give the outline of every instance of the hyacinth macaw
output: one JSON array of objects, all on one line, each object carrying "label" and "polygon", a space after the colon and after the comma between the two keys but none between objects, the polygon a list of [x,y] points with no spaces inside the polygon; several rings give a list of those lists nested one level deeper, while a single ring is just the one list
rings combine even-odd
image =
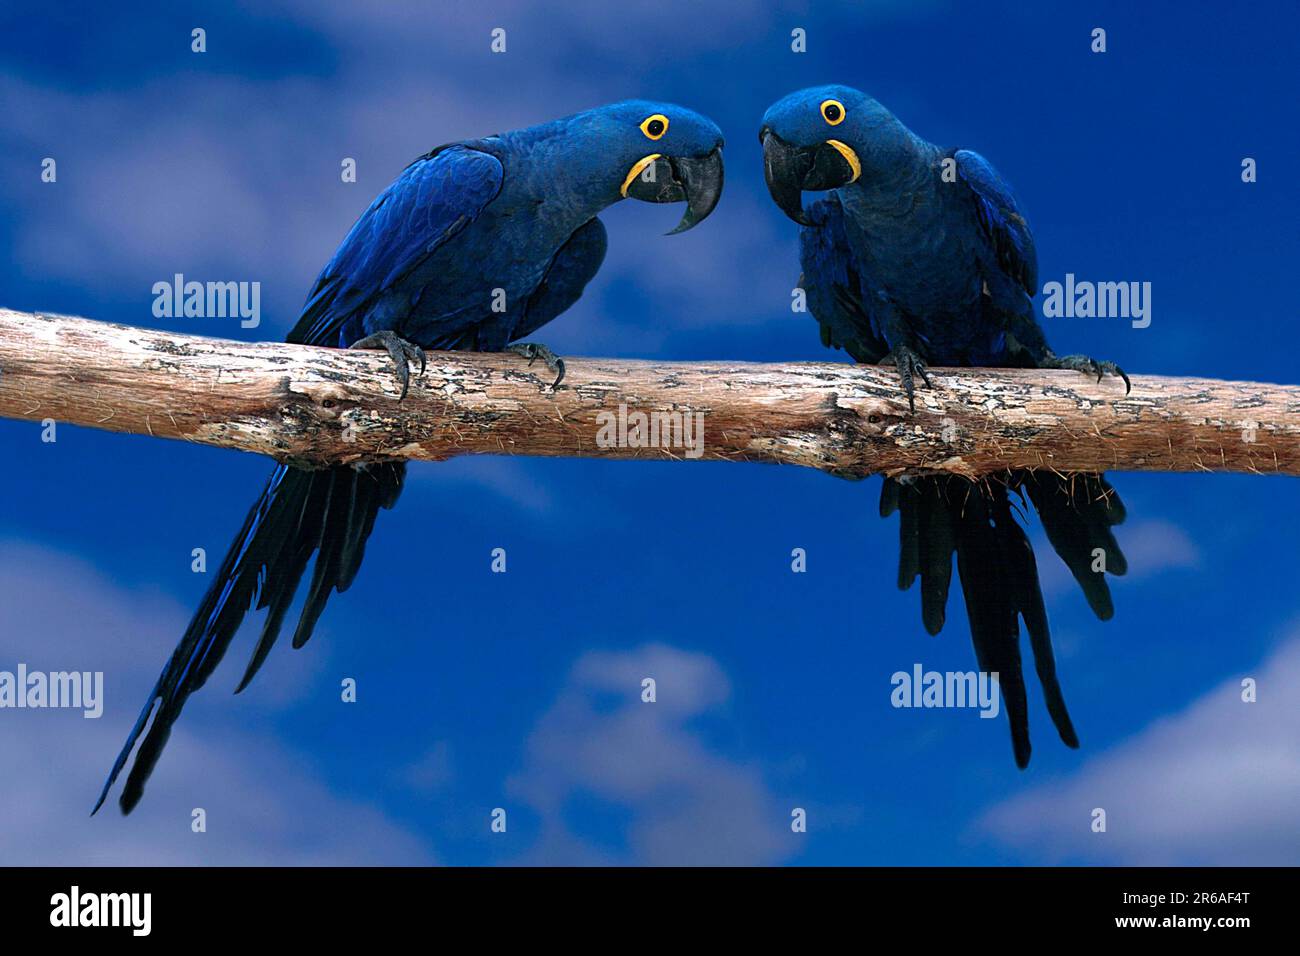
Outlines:
[{"label": "hyacinth macaw", "polygon": [[[287,341],[331,347],[384,349],[393,359],[403,397],[409,385],[409,362],[424,366],[424,349],[508,350],[546,362],[561,381],[564,363],[543,345],[517,342],[574,305],[603,262],[607,233],[597,214],[623,197],[658,203],[686,202],[685,212],[674,232],[685,231],[709,216],[723,187],[722,134],[712,120],[672,104],[627,100],[525,129],[438,147],[411,163],[359,218],[317,280]],[[378,511],[395,505],[406,473],[402,462],[308,471],[282,464],[274,470],[161,675],[114,765],[95,807],[97,811],[148,725],[119,800],[124,814],[135,806],[187,698],[211,676],[252,604],[269,611],[237,692],[246,686],[270,652],[313,554],[316,561],[292,643],[296,649],[308,640],[330,594],[348,589],[357,574]]]},{"label": "hyacinth macaw", "polygon": [[[1030,229],[1006,182],[982,156],[972,150],[941,148],[918,137],[874,99],[852,88],[834,85],[793,92],[766,111],[760,131],[768,188],[776,204],[800,225],[801,284],[825,345],[844,349],[857,362],[896,365],[913,412],[915,379],[930,385],[926,365],[1065,368],[1128,378],[1114,363],[1053,354],[1035,317],[1036,253]],[[1097,617],[1109,620],[1114,610],[1105,573],[1124,574],[1127,564],[1110,529],[1126,517],[1123,505],[1103,475],[1013,471],[978,482],[955,476],[885,479],[880,505],[881,516],[900,513],[899,587],[906,590],[920,575],[923,625],[934,635],[943,627],[954,552],[979,668],[999,675],[1017,765],[1026,767],[1031,753],[1018,619],[1023,619],[1049,712],[1064,744],[1078,746],[1055,671],[1050,635],[1032,547],[1013,513],[1013,493],[1033,501],[1051,544],[1072,572]],[[804,191],[826,193],[804,209]]]}]

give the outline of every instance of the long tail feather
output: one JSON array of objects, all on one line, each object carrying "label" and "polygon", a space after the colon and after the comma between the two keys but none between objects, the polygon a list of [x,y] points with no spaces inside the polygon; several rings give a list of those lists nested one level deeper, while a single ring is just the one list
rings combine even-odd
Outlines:
[{"label": "long tail feather", "polygon": [[885,481],[880,504],[881,515],[900,512],[899,587],[905,589],[921,576],[922,618],[929,633],[937,634],[943,626],[955,552],[977,661],[982,671],[997,673],[1009,721],[1016,763],[1026,767],[1031,751],[1020,645],[1020,620],[1024,622],[1046,706],[1062,741],[1071,747],[1079,746],[1056,672],[1048,622],[1032,547],[1012,508],[1010,494],[1022,487],[1036,507],[1050,542],[1080,584],[1091,607],[1104,620],[1114,613],[1105,573],[1124,574],[1128,565],[1110,529],[1125,519],[1124,507],[1104,476],[1013,471],[1003,481],[975,482],[966,479],[940,476]]},{"label": "long tail feather", "polygon": [[186,631],[163,670],[109,774],[92,813],[97,813],[143,735],[118,803],[129,814],[138,801],[189,695],[203,686],[222,659],[251,607],[270,608],[262,633],[236,691],[246,688],[274,645],[312,555],[318,555],[308,596],[292,643],[298,648],[306,642],[331,592],[346,590],[354,579],[378,510],[394,506],[401,489],[406,469],[401,463],[307,471],[279,465],[245,520]]}]

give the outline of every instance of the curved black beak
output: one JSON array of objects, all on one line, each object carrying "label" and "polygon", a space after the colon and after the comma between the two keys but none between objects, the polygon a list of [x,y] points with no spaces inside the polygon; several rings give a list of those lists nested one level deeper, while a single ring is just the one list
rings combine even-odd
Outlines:
[{"label": "curved black beak", "polygon": [[686,202],[687,207],[679,223],[668,235],[672,235],[689,230],[709,216],[718,204],[723,189],[724,171],[721,148],[717,148],[703,157],[655,157],[634,170],[624,188],[624,195],[642,201],[657,203]]},{"label": "curved black beak", "polygon": [[795,147],[767,129],[759,133],[763,148],[765,176],[769,191],[774,201],[792,220],[803,225],[813,225],[802,206],[802,192],[833,189],[857,180],[860,170],[856,154],[839,141],[828,141],[811,147]]}]

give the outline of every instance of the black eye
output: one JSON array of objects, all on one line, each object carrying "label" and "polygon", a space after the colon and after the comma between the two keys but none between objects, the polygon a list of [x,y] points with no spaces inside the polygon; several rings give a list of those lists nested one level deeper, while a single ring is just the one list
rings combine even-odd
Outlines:
[{"label": "black eye", "polygon": [[642,121],[640,128],[645,136],[653,140],[659,139],[666,133],[668,126],[668,118],[662,114],[654,114]]},{"label": "black eye", "polygon": [[823,102],[820,107],[821,113],[828,124],[832,125],[836,125],[843,120],[845,114],[843,105],[838,101],[830,99]]}]

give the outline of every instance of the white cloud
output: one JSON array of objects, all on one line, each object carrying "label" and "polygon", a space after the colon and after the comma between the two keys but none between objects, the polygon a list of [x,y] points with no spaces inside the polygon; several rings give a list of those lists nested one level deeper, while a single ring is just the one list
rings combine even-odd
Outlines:
[{"label": "white cloud", "polygon": [[[1137,736],[1089,761],[1073,776],[1033,789],[990,809],[978,820],[976,831],[1048,864],[1072,859],[1143,865],[1294,865],[1300,857],[1300,638],[1299,634],[1284,642],[1262,666],[1219,686],[1181,712],[1158,721]],[[1091,833],[1091,812],[1098,807],[1106,810],[1109,825],[1106,833]],[[1247,677],[1257,680],[1258,702],[1243,703],[1240,679]]]},{"label": "white cloud", "polygon": [[553,510],[553,498],[550,490],[539,478],[536,470],[517,460],[502,456],[461,456],[432,466],[420,463],[408,470],[408,485],[416,483],[435,489],[440,495],[453,496],[458,488],[488,489],[521,511],[542,516]]},{"label": "white cloud", "polygon": [[1122,526],[1115,530],[1129,565],[1128,578],[1139,579],[1174,569],[1194,569],[1201,566],[1201,552],[1199,546],[1184,529],[1166,520],[1154,519],[1136,523],[1132,527]]},{"label": "white cloud", "polygon": [[[301,757],[277,745],[269,735],[215,728],[206,713],[213,692],[223,690],[218,675],[191,703],[150,783],[145,799],[129,818],[122,818],[111,802],[94,819],[88,815],[103,779],[168,652],[185,625],[185,610],[156,592],[117,588],[84,563],[44,549],[9,541],[0,545],[0,669],[13,670],[20,661],[35,670],[103,670],[107,705],[102,719],[87,719],[77,710],[0,710],[0,748],[4,772],[0,788],[0,862],[9,865],[277,865],[431,863],[434,855],[419,837],[398,826],[373,807],[333,795]],[[280,693],[258,694],[258,685],[303,684],[306,654],[294,654],[298,681],[259,681],[238,699],[222,693],[220,706],[242,708],[242,727],[258,724],[247,717],[280,709],[291,699]],[[198,806],[207,811],[207,833],[191,833],[191,810]]]},{"label": "white cloud", "polygon": [[[1112,588],[1124,588],[1124,583],[1149,579],[1169,571],[1199,569],[1202,559],[1201,550],[1194,539],[1178,525],[1164,519],[1150,518],[1114,528],[1116,539],[1128,563],[1127,575],[1111,581]],[[1077,586],[1065,565],[1056,555],[1036,520],[1031,525],[1033,547],[1038,560],[1041,587],[1045,597],[1052,598],[1073,591]]]},{"label": "white cloud", "polygon": [[[264,306],[286,329],[312,280],[368,202],[418,153],[473,129],[454,95],[434,96],[413,81],[386,89],[385,109],[377,112],[360,89],[294,79],[254,82],[235,76],[171,77],[140,89],[83,93],[38,87],[0,74],[0,129],[59,162],[59,181],[37,193],[21,183],[0,184],[0,193],[20,202],[17,256],[31,273],[79,282],[139,282],[141,303],[151,302],[150,285],[179,271],[212,270],[205,278],[256,279],[266,286]],[[395,114],[429,115],[428,127],[380,133],[381,119]],[[359,182],[345,186],[337,175],[343,155],[358,159]],[[330,116],[329,123],[285,124],[284,116]],[[185,110],[176,112],[176,98],[184,98]],[[48,129],[64,131],[52,141]]]},{"label": "white cloud", "polygon": [[[320,30],[363,57],[382,50],[383,63],[405,62],[421,69],[431,60],[462,65],[476,61],[483,67],[495,56],[499,67],[513,57],[579,77],[581,70],[572,70],[574,51],[615,61],[630,73],[661,70],[666,53],[680,60],[707,50],[730,50],[764,31],[771,20],[800,5],[798,0],[737,0],[706,12],[688,1],[610,4],[604,0],[568,0],[560,4],[538,4],[532,0],[499,0],[455,7],[445,3],[434,8],[424,3],[398,2],[371,9],[348,3],[320,3],[292,0],[285,5],[301,23]],[[491,30],[506,29],[507,53],[499,56],[490,53]],[[854,8],[860,19],[864,11],[860,2]]]},{"label": "white cloud", "polygon": [[[758,768],[729,758],[709,748],[690,722],[718,711],[730,697],[729,682],[714,659],[654,643],[631,652],[589,652],[574,665],[567,684],[528,740],[525,767],[508,783],[508,793],[529,803],[541,817],[541,839],[520,862],[556,864],[741,865],[778,863],[799,850],[799,838],[789,831],[789,808],[777,804]],[[612,806],[628,816],[622,847],[610,848],[577,836],[565,820],[575,800],[590,799]],[[657,681],[657,703],[641,702],[641,680],[649,676]]]},{"label": "white cloud", "polygon": [[455,772],[450,742],[446,741],[437,741],[417,759],[397,772],[396,777],[403,785],[424,794],[432,794],[442,792],[455,780]]},{"label": "white cloud", "polygon": [[[252,733],[195,736],[182,722],[150,782],[144,801],[130,817],[123,818],[111,802],[93,819],[88,815],[102,779],[126,732],[119,722],[84,720],[77,712],[0,712],[0,738],[5,778],[0,797],[5,822],[0,827],[0,860],[7,865],[358,865],[429,864],[437,861],[422,839],[398,826],[373,807],[333,795],[297,756]],[[196,806],[205,809],[207,833],[191,833],[191,812]]]}]

